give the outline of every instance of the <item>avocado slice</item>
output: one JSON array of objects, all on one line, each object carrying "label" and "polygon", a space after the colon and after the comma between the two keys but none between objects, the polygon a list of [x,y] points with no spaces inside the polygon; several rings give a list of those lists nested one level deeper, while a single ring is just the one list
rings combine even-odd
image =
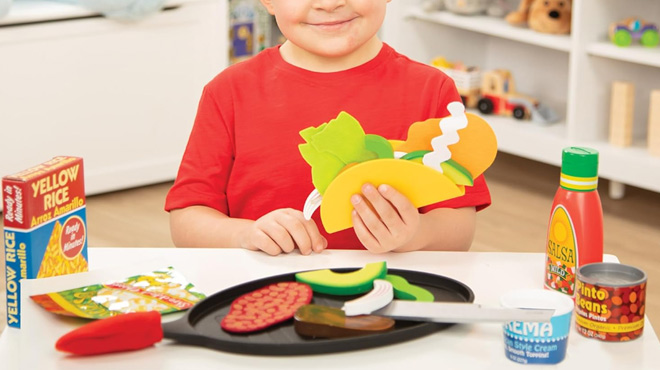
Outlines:
[{"label": "avocado slice", "polygon": [[376,153],[379,159],[386,158],[394,158],[393,148],[391,143],[386,139],[380,135],[372,134],[366,134],[364,140],[366,149]]},{"label": "avocado slice", "polygon": [[373,289],[373,281],[376,279],[383,279],[387,273],[387,266],[385,261],[366,264],[364,268],[352,272],[344,273],[338,273],[328,269],[308,271],[295,274],[296,281],[308,284],[314,292],[336,295],[351,295],[364,293]]},{"label": "avocado slice", "polygon": [[399,299],[406,300],[410,300],[426,302],[432,302],[435,300],[433,294],[429,291],[419,286],[411,284],[403,277],[396,275],[388,275],[385,276],[385,280],[391,283],[394,291],[394,296]]},{"label": "avocado slice", "polygon": [[417,150],[405,154],[399,159],[409,160],[413,160],[418,158],[422,158],[423,156],[432,151],[426,150]]},{"label": "avocado slice", "polygon": [[458,185],[462,185],[473,186],[473,179],[469,171],[455,161],[451,159],[447,160],[447,161],[440,163],[444,175],[450,178],[454,183]]}]

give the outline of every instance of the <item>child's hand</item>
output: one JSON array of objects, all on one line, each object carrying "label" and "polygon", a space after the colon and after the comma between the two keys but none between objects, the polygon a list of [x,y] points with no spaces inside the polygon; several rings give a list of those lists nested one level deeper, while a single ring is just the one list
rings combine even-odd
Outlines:
[{"label": "child's hand", "polygon": [[271,255],[277,255],[281,253],[290,253],[297,247],[303,255],[308,255],[313,251],[318,253],[324,250],[327,246],[327,240],[322,236],[313,220],[305,220],[301,211],[290,209],[278,209],[265,215],[258,219],[249,227],[240,233],[239,240],[239,245],[245,249],[254,250],[261,250]]},{"label": "child's hand", "polygon": [[378,189],[369,183],[362,186],[362,195],[355,194],[350,198],[354,208],[352,217],[355,233],[367,250],[376,253],[382,253],[392,251],[402,247],[411,241],[418,231],[420,224],[420,215],[417,209],[404,195],[387,185],[380,185]]}]

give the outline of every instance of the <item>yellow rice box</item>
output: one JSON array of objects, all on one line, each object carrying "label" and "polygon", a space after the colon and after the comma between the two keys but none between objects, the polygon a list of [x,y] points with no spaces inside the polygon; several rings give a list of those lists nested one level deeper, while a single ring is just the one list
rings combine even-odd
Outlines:
[{"label": "yellow rice box", "polygon": [[20,328],[21,322],[20,311],[20,280],[48,277],[88,271],[87,249],[86,206],[82,157],[58,156],[48,161],[13,175],[2,177],[2,194],[4,221],[4,245],[6,268],[7,310],[7,322],[10,327]]}]

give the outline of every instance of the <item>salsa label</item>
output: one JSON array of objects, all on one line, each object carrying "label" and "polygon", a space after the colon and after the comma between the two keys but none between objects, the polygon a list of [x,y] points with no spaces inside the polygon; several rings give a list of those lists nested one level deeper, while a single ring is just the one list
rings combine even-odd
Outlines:
[{"label": "salsa label", "polygon": [[549,226],[546,255],[547,256],[546,263],[545,286],[550,289],[566,294],[572,297],[575,293],[575,280],[576,267],[578,264],[578,257],[577,253],[578,249],[574,226],[570,216],[564,207],[560,205],[553,210]]}]

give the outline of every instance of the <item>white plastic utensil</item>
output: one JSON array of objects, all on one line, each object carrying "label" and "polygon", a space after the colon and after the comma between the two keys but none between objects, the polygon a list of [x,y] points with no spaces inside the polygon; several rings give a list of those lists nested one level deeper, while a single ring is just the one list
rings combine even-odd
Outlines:
[{"label": "white plastic utensil", "polygon": [[467,303],[439,302],[426,302],[399,300],[393,300],[389,305],[370,314],[411,321],[426,321],[446,323],[468,323],[481,322],[506,323],[511,321],[534,322],[549,322],[555,310],[551,309],[487,307],[479,304]]},{"label": "white plastic utensil", "polygon": [[448,323],[458,323],[489,322],[504,323],[512,321],[543,322],[548,322],[554,313],[555,309],[519,308],[493,307],[486,307],[479,304],[459,302],[426,302],[402,300],[393,300],[393,288],[391,282],[377,278],[373,284],[373,289],[368,293],[358,298],[345,302],[342,308],[346,316],[366,315],[370,314],[404,320],[415,321],[426,321]]},{"label": "white plastic utensil", "polygon": [[316,209],[320,207],[322,200],[322,195],[315,188],[308,196],[305,202],[303,209],[303,215],[306,220],[310,220],[312,216]]}]

